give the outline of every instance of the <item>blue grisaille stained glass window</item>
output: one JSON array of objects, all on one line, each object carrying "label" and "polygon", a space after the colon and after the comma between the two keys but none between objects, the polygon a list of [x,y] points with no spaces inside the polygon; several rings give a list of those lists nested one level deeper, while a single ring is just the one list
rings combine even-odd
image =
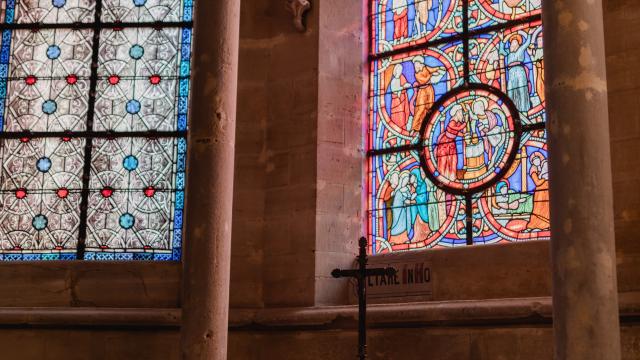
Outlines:
[{"label": "blue grisaille stained glass window", "polygon": [[189,93],[193,0],[4,0],[0,6],[0,26],[2,34],[0,46],[0,260],[180,260],[181,254],[186,154],[187,114]]},{"label": "blue grisaille stained glass window", "polygon": [[540,0],[369,0],[369,98],[367,144],[367,189],[369,249],[372,254],[408,250],[523,241],[550,238],[549,209],[542,25]]}]

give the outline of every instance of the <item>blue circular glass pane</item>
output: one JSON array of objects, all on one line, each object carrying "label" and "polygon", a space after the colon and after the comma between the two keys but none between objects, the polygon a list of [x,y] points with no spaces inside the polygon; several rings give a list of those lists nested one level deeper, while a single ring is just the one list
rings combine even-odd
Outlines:
[{"label": "blue circular glass pane", "polygon": [[43,102],[42,107],[42,111],[46,114],[50,115],[54,113],[57,109],[57,105],[55,101],[51,100],[47,100]]},{"label": "blue circular glass pane", "polygon": [[132,58],[137,60],[141,58],[144,54],[144,49],[142,46],[138,45],[134,45],[130,48],[130,52],[129,53],[131,57]]},{"label": "blue circular glass pane", "polygon": [[32,225],[35,229],[39,231],[43,230],[47,227],[48,223],[48,221],[47,217],[41,214],[39,214],[34,217],[32,221]]},{"label": "blue circular glass pane", "polygon": [[146,4],[146,0],[133,0],[134,5],[140,7],[140,6],[144,6]]},{"label": "blue circular glass pane", "polygon": [[139,101],[135,100],[129,100],[126,105],[126,111],[131,114],[136,114],[140,111],[141,107],[141,105]]},{"label": "blue circular glass pane", "polygon": [[47,48],[47,52],[46,53],[48,58],[51,59],[56,59],[60,56],[61,52],[61,49],[56,45],[51,45]]},{"label": "blue circular glass pane", "polygon": [[130,229],[134,226],[135,222],[135,220],[134,216],[129,213],[124,213],[126,214],[121,215],[119,221],[119,225],[124,229]]},{"label": "blue circular glass pane", "polygon": [[123,164],[123,166],[126,170],[131,171],[135,170],[138,166],[138,160],[135,156],[131,155],[124,157]]},{"label": "blue circular glass pane", "polygon": [[52,3],[54,7],[59,8],[63,7],[66,3],[66,0],[52,0]]},{"label": "blue circular glass pane", "polygon": [[49,171],[51,168],[52,164],[51,160],[47,157],[43,157],[39,159],[38,159],[36,163],[37,170],[44,173]]}]

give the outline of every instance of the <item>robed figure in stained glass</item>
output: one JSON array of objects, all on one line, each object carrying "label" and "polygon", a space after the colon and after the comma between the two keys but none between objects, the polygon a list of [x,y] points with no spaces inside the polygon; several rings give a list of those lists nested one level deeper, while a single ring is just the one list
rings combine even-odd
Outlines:
[{"label": "robed figure in stained glass", "polygon": [[415,131],[419,131],[423,121],[435,99],[435,93],[433,84],[440,80],[445,71],[443,70],[425,65],[424,57],[420,56],[415,56],[413,60],[417,88],[417,92],[415,98],[415,107],[414,120],[411,128]]},{"label": "robed figure in stained glass", "polygon": [[411,182],[415,188],[416,198],[415,196],[416,204],[417,216],[423,223],[428,223],[430,214],[426,205],[428,200],[427,185],[423,179],[419,168],[415,168],[411,170]]},{"label": "robed figure in stained glass", "polygon": [[526,202],[526,197],[524,197],[529,195],[516,194],[512,192],[506,182],[502,181],[496,185],[495,194],[492,200],[492,213],[498,216],[510,213],[516,211],[520,208],[522,203]]},{"label": "robed figure in stained glass", "polygon": [[441,218],[444,219],[446,215],[445,212],[446,212],[444,200],[444,193],[438,193],[437,187],[433,183],[429,181],[425,181],[427,193],[428,224],[431,231],[434,232],[440,228],[441,224]]},{"label": "robed figure in stained glass", "polygon": [[[416,34],[421,35],[427,33],[429,29],[430,23],[429,25],[430,17],[430,12],[432,5],[433,0],[426,0],[424,1],[420,1],[415,4],[416,15],[415,22]],[[440,0],[436,0],[437,3]]]},{"label": "robed figure in stained glass", "polygon": [[514,103],[517,109],[522,112],[528,112],[531,107],[531,100],[529,94],[529,89],[527,69],[525,65],[526,50],[529,46],[531,40],[526,32],[521,33],[523,34],[518,33],[511,36],[508,41],[509,50],[505,58],[507,70],[507,92],[509,96]]},{"label": "robed figure in stained glass", "polygon": [[437,144],[435,146],[435,153],[437,160],[437,167],[441,175],[449,179],[455,179],[456,177],[458,164],[458,154],[456,140],[461,134],[467,126],[466,122],[464,119],[464,112],[462,106],[458,105],[454,105],[450,111],[451,118],[446,127],[446,129],[438,138]]},{"label": "robed figure in stained glass", "polygon": [[501,128],[502,126],[502,122],[494,112],[486,109],[486,105],[484,99],[477,99],[473,104],[473,112],[479,122],[478,126],[482,135],[484,146],[487,152],[489,160],[491,159],[495,149],[499,146],[503,139],[504,135]]},{"label": "robed figure in stained glass", "polygon": [[532,44],[531,56],[534,63],[535,73],[535,81],[536,93],[539,100],[539,103],[544,104],[545,100],[544,83],[544,65],[542,61],[543,57],[543,37],[540,29],[531,36],[535,39],[534,46]]},{"label": "robed figure in stained glass", "polygon": [[381,196],[384,202],[385,209],[386,229],[388,231],[390,231],[394,223],[393,210],[394,194],[399,185],[399,174],[396,170],[388,175],[388,186],[384,190]]},{"label": "robed figure in stained glass", "polygon": [[396,236],[401,235],[406,232],[408,233],[409,239],[413,238],[413,228],[416,212],[415,206],[416,200],[415,201],[416,193],[411,191],[410,184],[410,173],[405,172],[400,175],[399,185],[394,192],[392,205],[393,207],[393,223],[390,232],[392,236]]},{"label": "robed figure in stained glass", "polygon": [[394,29],[394,34],[393,39],[397,41],[404,38],[408,38],[408,30],[409,26],[408,21],[408,7],[407,0],[392,0],[393,17]]},{"label": "robed figure in stained glass", "polygon": [[406,128],[408,120],[410,116],[410,105],[409,98],[405,90],[410,88],[412,86],[407,81],[404,75],[402,74],[403,70],[403,66],[400,64],[396,64],[393,69],[393,76],[390,83],[389,89],[391,93],[391,104],[390,115],[391,121],[403,129]]},{"label": "robed figure in stained glass", "polygon": [[537,190],[534,194],[534,203],[531,218],[527,225],[527,229],[532,231],[548,229],[550,225],[549,218],[549,210],[548,173],[548,166],[547,161],[542,153],[538,152],[534,152],[530,158],[531,164],[530,175],[535,185]]}]

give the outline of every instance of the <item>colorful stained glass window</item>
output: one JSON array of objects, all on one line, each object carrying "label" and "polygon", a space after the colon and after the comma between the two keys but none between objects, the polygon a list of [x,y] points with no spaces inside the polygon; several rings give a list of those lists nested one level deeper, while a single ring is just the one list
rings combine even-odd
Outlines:
[{"label": "colorful stained glass window", "polygon": [[4,0],[0,6],[0,25],[2,33],[0,50],[0,260],[179,260],[181,255],[192,26],[193,0]]},{"label": "colorful stained glass window", "polygon": [[543,51],[541,9],[540,0],[370,0],[369,107],[367,141],[368,234],[371,254],[407,250],[546,239],[550,238]]}]

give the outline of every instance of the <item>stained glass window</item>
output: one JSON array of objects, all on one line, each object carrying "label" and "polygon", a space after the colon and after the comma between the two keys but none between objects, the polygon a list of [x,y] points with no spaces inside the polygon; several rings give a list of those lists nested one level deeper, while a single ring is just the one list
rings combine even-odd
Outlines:
[{"label": "stained glass window", "polygon": [[540,0],[370,0],[369,108],[367,140],[367,189],[369,249],[372,254],[418,249],[550,239],[549,209],[542,25]]},{"label": "stained glass window", "polygon": [[187,125],[191,49],[193,0],[6,0],[1,2],[0,23],[2,34],[0,51],[0,260],[180,260],[182,239]]}]

